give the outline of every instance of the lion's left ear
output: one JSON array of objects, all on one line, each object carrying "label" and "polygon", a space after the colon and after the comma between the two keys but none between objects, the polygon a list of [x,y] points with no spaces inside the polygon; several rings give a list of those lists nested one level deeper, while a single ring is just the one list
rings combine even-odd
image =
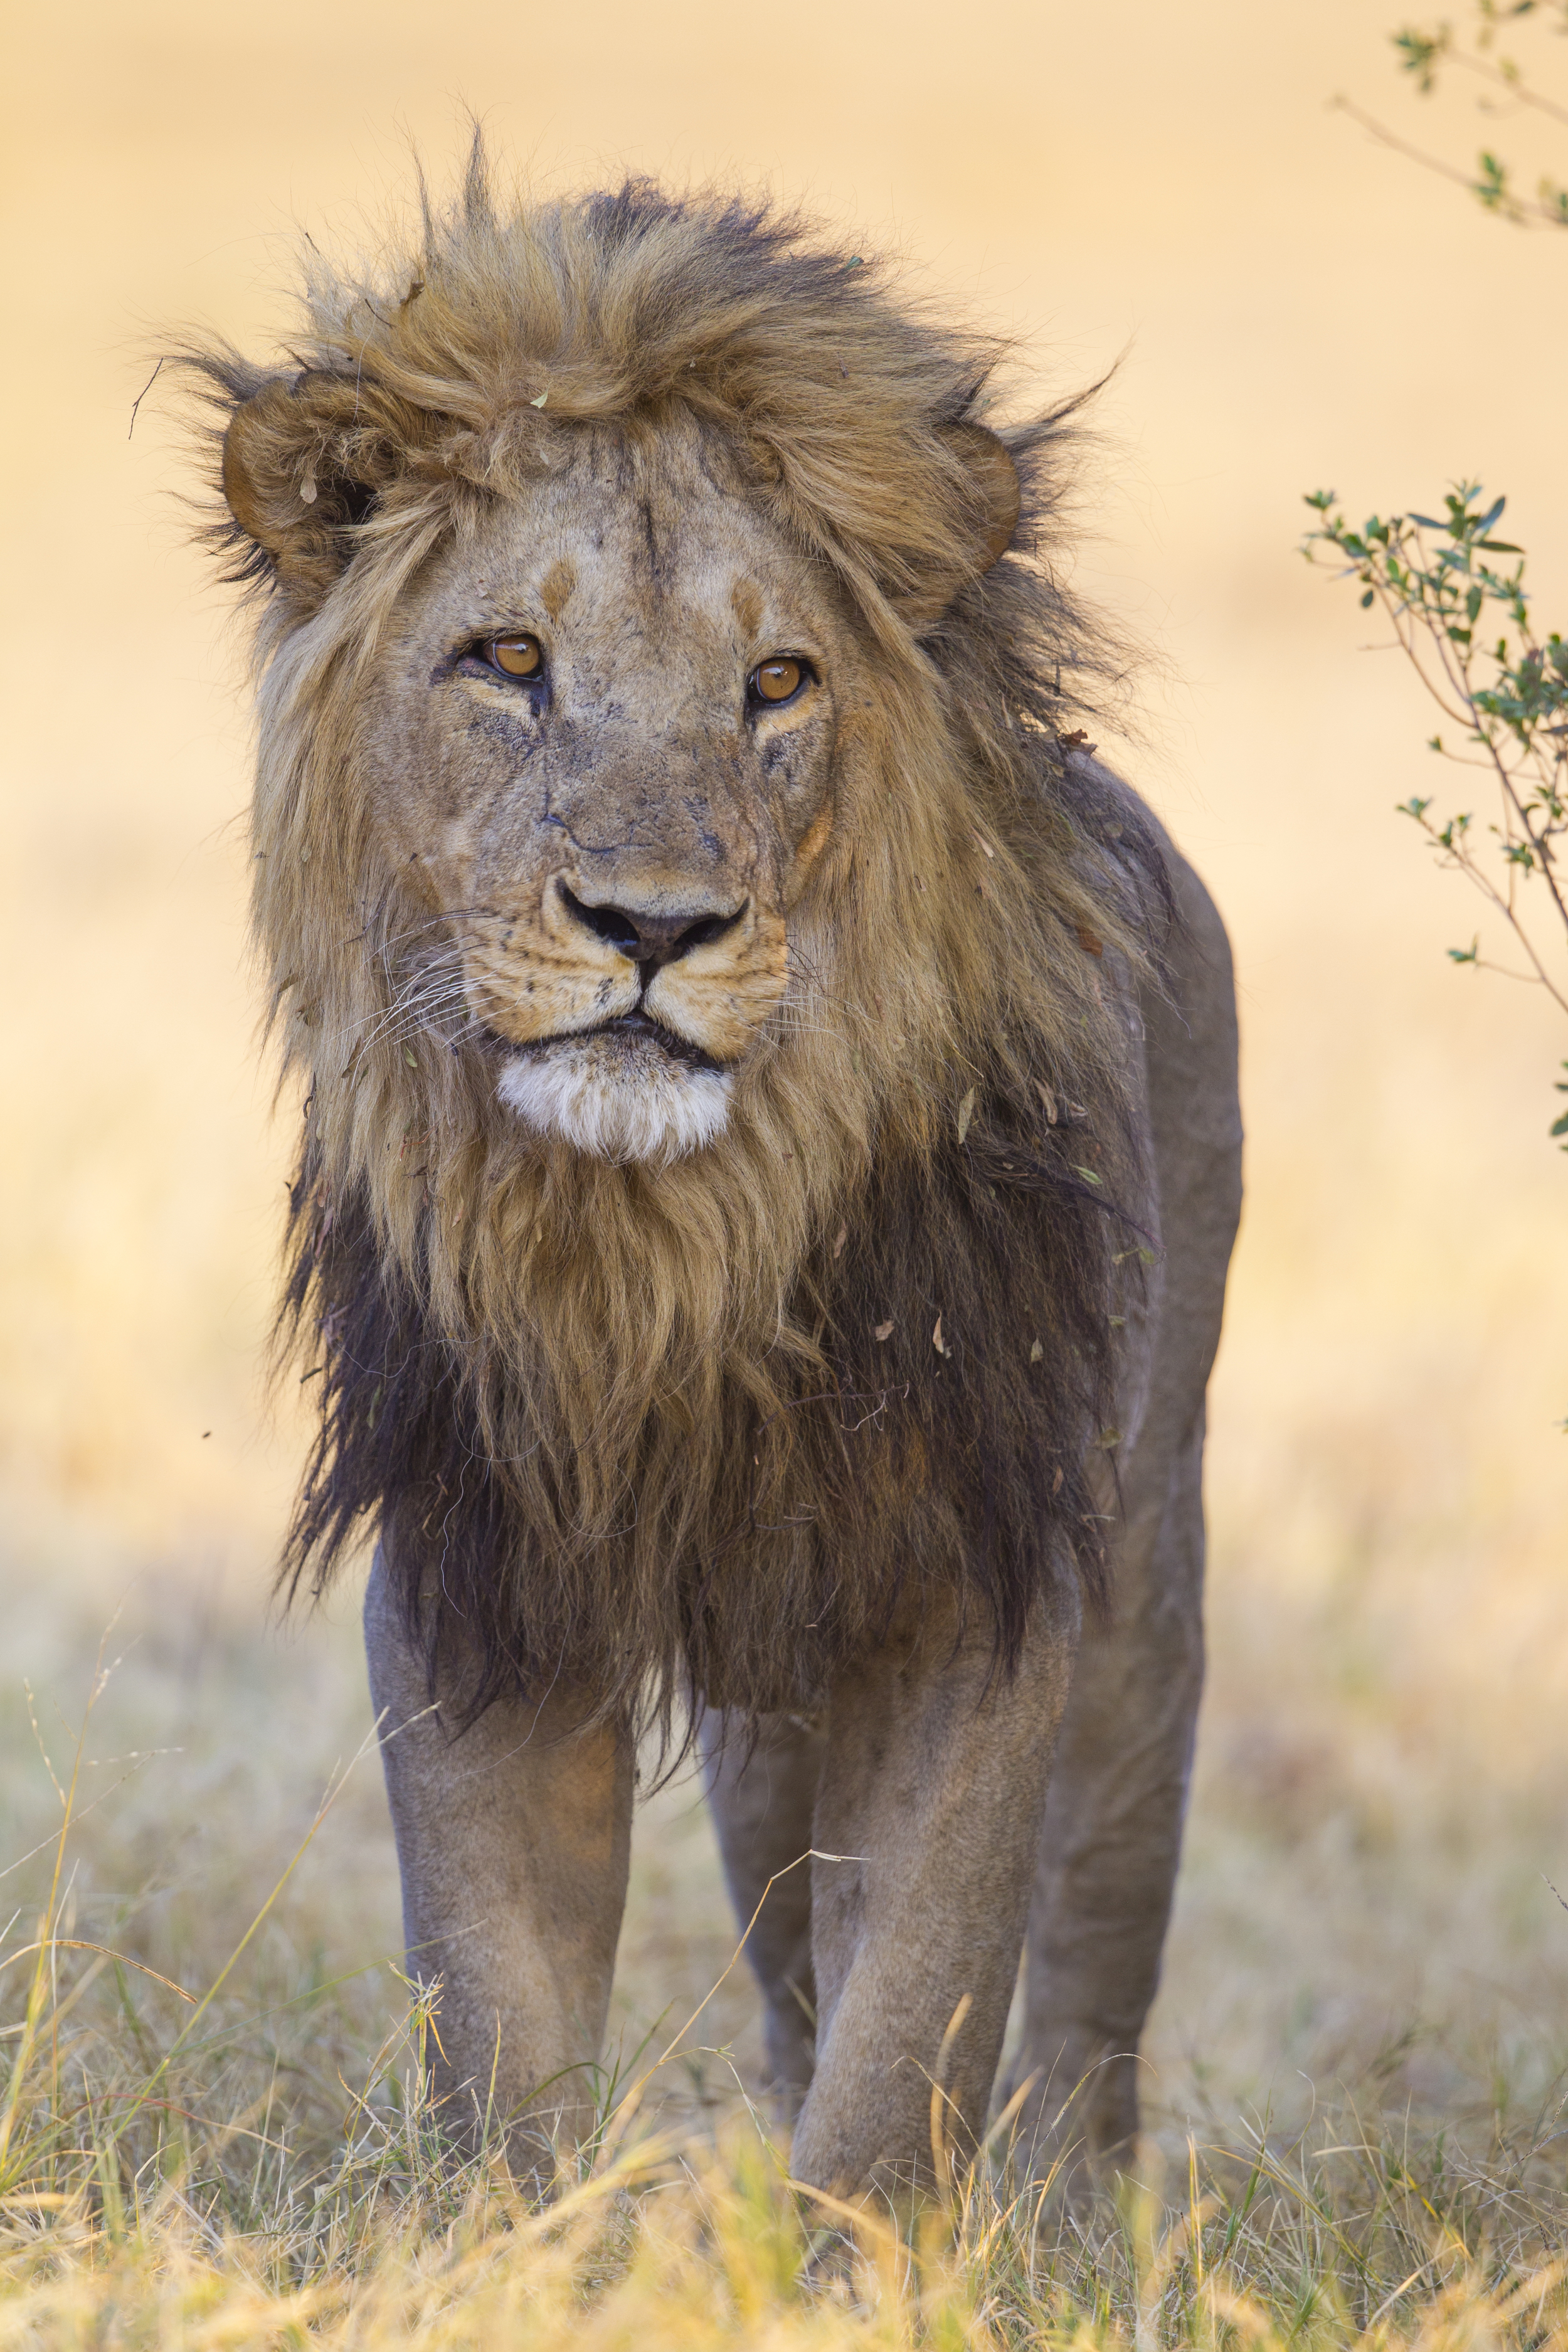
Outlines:
[{"label": "lion's left ear", "polygon": [[900,613],[916,632],[934,625],[945,614],[961,588],[988,572],[1011,545],[1019,518],[1022,490],[1014,460],[1001,439],[987,428],[968,421],[944,426],[943,436],[963,467],[968,494],[946,558],[928,566],[920,588],[894,599]]}]

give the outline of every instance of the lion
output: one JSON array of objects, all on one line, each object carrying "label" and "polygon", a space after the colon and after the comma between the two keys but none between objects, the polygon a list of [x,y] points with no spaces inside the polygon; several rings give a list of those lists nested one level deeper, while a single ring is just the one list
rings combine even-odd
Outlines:
[{"label": "lion", "polygon": [[366,1530],[377,1539],[363,1616],[414,1971],[439,1991],[433,2083],[460,2145],[500,2130],[513,2165],[538,2181],[594,2118],[643,1737],[696,1742],[763,2011],[799,2179],[841,2197],[929,2189],[951,2148],[980,2147],[1026,1939],[1023,2041],[1005,2094],[1031,2147],[1114,2163],[1138,2128],[1133,2072],[1173,1894],[1202,1670],[1203,1411],[1239,1202],[1235,1017],[1226,934],[1202,886],[1085,735],[1120,656],[1060,577],[1079,402],[1006,425],[991,413],[1003,348],[904,295],[889,268],[770,205],[636,182],[565,201],[501,195],[478,146],[458,198],[356,276],[312,254],[288,362],[257,367],[226,346],[184,354],[216,417],[216,542],[256,611],[255,929],[304,1121],[282,1313],[321,1413],[282,1574],[319,1593]]}]

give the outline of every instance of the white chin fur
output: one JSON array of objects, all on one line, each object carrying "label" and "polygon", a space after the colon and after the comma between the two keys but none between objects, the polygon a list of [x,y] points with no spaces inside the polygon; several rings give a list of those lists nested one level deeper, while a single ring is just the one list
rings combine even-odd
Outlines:
[{"label": "white chin fur", "polygon": [[678,1062],[658,1046],[631,1048],[600,1040],[563,1041],[510,1061],[498,1082],[498,1097],[539,1133],[560,1135],[579,1150],[610,1161],[672,1160],[711,1142],[727,1126],[731,1081],[727,1074]]}]

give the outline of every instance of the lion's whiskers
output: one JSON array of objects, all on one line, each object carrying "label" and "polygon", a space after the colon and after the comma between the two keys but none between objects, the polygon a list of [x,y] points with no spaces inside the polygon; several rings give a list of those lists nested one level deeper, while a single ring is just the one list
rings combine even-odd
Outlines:
[{"label": "lion's whiskers", "polygon": [[475,906],[447,908],[388,934],[372,950],[392,992],[387,1002],[335,1032],[334,1043],[354,1039],[361,1051],[381,1045],[400,1045],[426,1029],[438,1028],[459,1010],[467,1015],[445,1042],[457,1043],[483,1026],[467,1007],[466,950],[461,935],[440,942],[403,980],[395,979],[396,949],[444,926],[501,924],[512,919],[498,908]]},{"label": "lion's whiskers", "polygon": [[338,1034],[338,1043],[353,1037],[362,1051],[385,1042],[395,1044],[455,1010],[465,1002],[466,974],[459,946],[453,942],[424,961],[397,984],[390,1001],[355,1021],[343,1025]]}]

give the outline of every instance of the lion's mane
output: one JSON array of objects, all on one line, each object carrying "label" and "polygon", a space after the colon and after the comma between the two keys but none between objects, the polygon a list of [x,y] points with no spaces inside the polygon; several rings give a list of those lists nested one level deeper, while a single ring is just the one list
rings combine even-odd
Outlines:
[{"label": "lion's mane", "polygon": [[[505,1686],[578,1683],[605,1708],[698,1688],[744,1707],[806,1704],[923,1589],[954,1586],[1010,1660],[1041,1588],[1076,1570],[1097,1591],[1104,1559],[1084,1454],[1108,1410],[1113,1262],[1137,1255],[1131,1034],[1104,974],[1138,968],[1164,900],[1159,858],[1129,799],[1065,748],[1106,676],[1107,654],[1057,577],[1075,403],[1003,432],[1025,499],[1012,551],[932,623],[909,618],[975,499],[950,429],[981,415],[1002,351],[897,295],[885,268],[763,205],[666,195],[646,183],[568,202],[500,204],[477,149],[460,200],[361,278],[312,262],[290,367],[265,370],[210,349],[191,359],[219,419],[279,383],[323,399],[320,446],[279,454],[317,481],[318,585],[283,579],[229,520],[213,530],[261,602],[254,917],[286,1052],[307,1093],[283,1318],[321,1413],[283,1573],[319,1589],[366,1524],[380,1529],[410,1624],[432,1651],[459,1633],[476,1704]],[[678,418],[722,444],[737,477],[808,561],[832,568],[883,682],[868,763],[876,788],[845,806],[791,927],[789,990],[721,1139],[673,1165],[606,1165],[528,1134],[495,1104],[481,1061],[400,1017],[398,941],[413,919],[369,824],[357,751],[364,663],[418,566],[582,421],[637,436]]]}]

